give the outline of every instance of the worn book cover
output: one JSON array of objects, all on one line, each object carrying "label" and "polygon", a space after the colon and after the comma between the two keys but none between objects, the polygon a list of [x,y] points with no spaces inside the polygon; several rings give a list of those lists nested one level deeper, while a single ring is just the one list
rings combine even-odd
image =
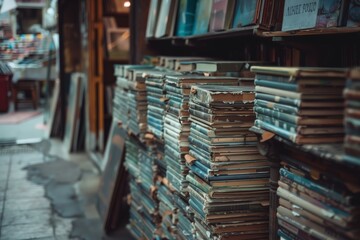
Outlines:
[{"label": "worn book cover", "polygon": [[177,19],[175,35],[178,36],[185,36],[192,35],[194,27],[195,18],[195,14],[197,2],[196,0],[179,0],[179,4],[177,16]]},{"label": "worn book cover", "polygon": [[209,30],[210,32],[229,29],[228,28],[230,27],[230,22],[232,18],[234,9],[235,1],[236,0],[213,0],[212,11],[210,21],[210,25]]},{"label": "worn book cover", "polygon": [[313,78],[323,77],[330,78],[343,78],[343,80],[346,76],[346,69],[340,68],[327,68],[305,67],[278,67],[258,66],[253,66],[252,65],[251,70],[257,74],[265,74],[279,76],[289,76],[293,78],[289,78],[289,82],[296,81],[297,78],[303,78],[301,77],[308,78],[306,77]]},{"label": "worn book cover", "polygon": [[203,34],[207,33],[209,29],[209,25],[212,9],[213,1],[211,0],[198,0],[196,8],[195,16],[195,20],[193,32],[194,35]]},{"label": "worn book cover", "polygon": [[250,69],[250,67],[257,64],[262,65],[263,63],[264,62],[256,61],[197,61],[196,64],[196,71],[201,72],[240,72],[244,70],[244,71]]},{"label": "worn book cover", "polygon": [[253,103],[255,96],[254,89],[253,87],[233,86],[223,86],[208,85],[204,86],[192,86],[190,97],[191,101],[203,106],[210,106],[214,103],[222,103],[222,105],[226,105],[230,107],[235,103]]},{"label": "worn book cover", "polygon": [[244,27],[250,25],[255,24],[258,19],[258,13],[257,9],[259,6],[261,2],[260,0],[237,0],[236,2],[236,6],[234,10],[234,18],[232,26],[234,28]]},{"label": "worn book cover", "polygon": [[210,84],[217,85],[217,84],[237,86],[238,78],[230,77],[205,76],[193,75],[185,75],[173,76],[167,75],[165,81],[167,83],[172,84],[178,87],[183,88],[190,88],[192,85],[197,84],[195,85]]},{"label": "worn book cover", "polygon": [[172,36],[174,32],[174,28],[178,4],[178,0],[161,0],[161,4],[158,17],[156,26],[155,37],[158,38],[166,36]]}]

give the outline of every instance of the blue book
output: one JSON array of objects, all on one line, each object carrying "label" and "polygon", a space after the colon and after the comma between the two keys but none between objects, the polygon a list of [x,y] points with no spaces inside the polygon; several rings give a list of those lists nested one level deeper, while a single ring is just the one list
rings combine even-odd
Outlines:
[{"label": "blue book", "polygon": [[297,114],[299,113],[299,109],[296,107],[286,105],[278,103],[268,101],[257,99],[256,99],[254,103],[255,106],[260,106],[258,107],[266,108],[277,111],[292,114]]},{"label": "blue book", "polygon": [[234,18],[232,27],[235,28],[242,27],[254,24],[256,21],[256,16],[257,16],[256,12],[258,1],[259,0],[237,0],[236,5],[234,12]]},{"label": "blue book", "polygon": [[295,92],[299,90],[299,88],[297,84],[290,83],[280,82],[265,80],[260,79],[256,78],[254,82],[255,84],[256,85],[268,87],[273,88],[281,89],[289,91],[293,91]]},{"label": "blue book", "polygon": [[195,18],[195,13],[197,4],[197,0],[180,0],[179,5],[177,19],[176,32],[176,36],[185,36],[192,35],[193,33]]},{"label": "blue book", "polygon": [[211,15],[213,1],[211,0],[198,0],[197,3],[195,15],[195,20],[194,24],[193,35],[204,34],[208,32],[210,19]]},{"label": "blue book", "polygon": [[273,95],[269,94],[256,92],[255,97],[255,99],[260,99],[268,101],[280,103],[286,105],[288,105],[296,107],[300,107],[301,105],[301,100],[290,98],[278,96]]},{"label": "blue book", "polygon": [[280,175],[293,181],[307,188],[320,194],[328,197],[340,203],[345,204],[349,204],[351,197],[352,196],[345,196],[331,189],[326,188],[312,181],[301,176],[295,174],[289,171],[284,168],[280,168]]}]

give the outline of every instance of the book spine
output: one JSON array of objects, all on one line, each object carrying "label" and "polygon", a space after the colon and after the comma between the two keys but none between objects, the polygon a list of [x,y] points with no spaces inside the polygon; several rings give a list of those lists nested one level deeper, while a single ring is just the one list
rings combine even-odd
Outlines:
[{"label": "book spine", "polygon": [[300,100],[302,96],[302,94],[297,92],[288,91],[280,89],[266,87],[257,85],[256,87],[255,85],[255,91],[258,92],[259,92],[272,95],[279,96],[287,98],[292,98]]},{"label": "book spine", "polygon": [[347,227],[349,220],[352,216],[350,214],[340,210],[329,206],[323,205],[316,205],[305,200],[296,195],[291,193],[284,189],[280,188],[277,189],[277,194],[279,197],[289,201],[290,202],[302,208],[306,211],[308,211],[313,214],[328,220],[333,223],[341,227]]},{"label": "book spine", "polygon": [[166,93],[173,92],[177,94],[183,95],[183,90],[180,88],[173,86],[169,85],[171,84],[166,84],[165,86],[165,90],[168,92]]},{"label": "book spine", "polygon": [[280,175],[293,181],[303,186],[322,195],[327,196],[342,204],[348,204],[345,197],[338,193],[330,189],[328,189],[322,186],[317,184],[312,181],[302,177],[290,172],[283,168],[281,168],[280,171]]},{"label": "book spine", "polygon": [[189,110],[190,114],[204,120],[208,122],[211,122],[215,119],[213,119],[213,115],[211,114],[209,114],[195,110],[190,108]]},{"label": "book spine", "polygon": [[292,115],[276,111],[269,109],[264,108],[257,106],[255,106],[254,109],[255,112],[261,114],[277,119],[294,124],[297,124],[299,120],[299,117],[297,116]]},{"label": "book spine", "polygon": [[286,105],[288,105],[296,107],[300,107],[301,105],[301,101],[297,99],[287,98],[282,97],[278,96],[270,95],[271,94],[259,93],[258,92],[255,94],[255,98],[257,99],[261,99],[262,100],[274,102]]},{"label": "book spine", "polygon": [[208,193],[211,191],[211,187],[205,183],[202,183],[198,181],[192,176],[189,173],[186,177],[186,180],[191,184],[195,186],[205,192]]},{"label": "book spine", "polygon": [[278,135],[295,143],[296,143],[297,137],[297,135],[293,133],[289,132],[285,130],[270,124],[268,124],[258,119],[256,120],[255,121],[255,126],[257,126],[258,127],[274,133]]},{"label": "book spine", "polygon": [[208,178],[208,173],[207,173],[197,166],[195,165],[191,165],[190,168],[193,172],[195,174],[205,181],[206,181],[210,180]]},{"label": "book spine", "polygon": [[299,109],[296,107],[294,107],[278,103],[271,102],[258,99],[256,99],[254,103],[255,106],[258,106],[264,108],[268,108],[272,110],[286,113],[293,114],[297,114],[299,113]]},{"label": "book spine", "polygon": [[254,82],[256,84],[254,85],[262,86],[266,87],[279,89],[296,92],[297,91],[299,91],[299,88],[297,84],[288,83],[284,82],[280,82],[264,80],[256,78]]},{"label": "book spine", "polygon": [[191,128],[207,136],[208,137],[213,137],[215,135],[214,132],[199,125],[193,122],[191,124]]},{"label": "book spine", "polygon": [[296,130],[298,129],[296,125],[280,120],[265,115],[259,114],[257,114],[256,117],[263,122],[264,122],[268,123],[285,130],[295,134],[299,131]]}]

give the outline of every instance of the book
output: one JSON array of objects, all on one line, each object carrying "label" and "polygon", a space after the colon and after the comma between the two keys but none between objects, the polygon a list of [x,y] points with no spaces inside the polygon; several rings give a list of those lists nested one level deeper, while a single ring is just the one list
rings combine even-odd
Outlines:
[{"label": "book", "polygon": [[297,134],[298,133],[293,133],[270,124],[262,121],[258,119],[256,119],[254,125],[258,127],[274,133],[297,144],[309,144],[330,143],[343,142],[343,137],[341,134],[332,136],[328,136],[314,135],[305,137],[305,136]]},{"label": "book", "polygon": [[340,18],[340,12],[344,10],[343,8],[342,10],[342,3],[346,0],[323,0],[319,1],[317,17],[316,22],[316,28],[322,28],[335,27],[340,26],[342,21]]},{"label": "book", "polygon": [[263,74],[279,76],[290,76],[289,82],[295,82],[299,78],[317,78],[321,77],[332,78],[340,78],[344,79],[346,76],[346,69],[338,68],[326,68],[304,67],[278,67],[258,66],[252,66],[250,70],[258,74]]},{"label": "book", "polygon": [[161,0],[161,4],[157,20],[155,35],[156,38],[159,38],[167,36],[172,36],[174,32],[174,28],[177,10],[178,2],[178,0]]},{"label": "book", "polygon": [[302,92],[304,92],[308,94],[329,94],[338,93],[342,92],[342,89],[335,85],[336,86],[328,86],[324,84],[315,85],[311,85],[295,83],[278,82],[274,81],[263,80],[256,78],[254,84],[255,82],[255,85],[267,87],[272,88],[282,89],[283,90],[297,92],[297,91]]},{"label": "book", "polygon": [[175,33],[176,36],[185,36],[192,35],[193,33],[195,18],[195,14],[197,2],[196,0],[179,0],[179,4],[177,16],[176,30]]},{"label": "book", "polygon": [[338,101],[343,99],[343,98],[342,94],[339,94],[337,89],[333,92],[328,93],[319,95],[319,94],[303,92],[296,92],[284,90],[283,89],[271,88],[257,85],[255,88],[255,91],[258,92],[273,95],[282,97],[287,98],[291,98],[301,100],[312,100],[312,101],[316,100],[331,101],[336,100]]},{"label": "book", "polygon": [[258,12],[257,10],[261,1],[255,0],[237,0],[236,2],[236,6],[234,12],[234,19],[232,25],[233,28],[236,28],[248,26],[256,23],[258,16]]},{"label": "book", "polygon": [[215,84],[221,84],[237,86],[238,79],[233,77],[223,77],[209,76],[189,75],[180,75],[178,76],[167,76],[165,82],[171,84],[175,85],[176,87],[185,88],[189,88],[194,84],[198,85],[202,85],[206,84],[206,85],[210,84],[214,85]]},{"label": "book", "polygon": [[193,33],[195,35],[204,34],[208,32],[210,19],[212,10],[212,6],[213,2],[212,0],[198,0],[197,3],[195,15],[195,19]]},{"label": "book", "polygon": [[322,109],[320,108],[302,108],[290,106],[284,104],[276,103],[259,99],[256,99],[254,103],[255,106],[258,106],[264,108],[268,108],[268,109],[276,111],[290,114],[294,114],[300,116],[340,116],[344,114],[343,108]]},{"label": "book", "polygon": [[210,20],[209,31],[212,32],[214,31],[225,30],[229,28],[233,15],[235,0],[213,0],[212,10]]},{"label": "book", "polygon": [[195,71],[202,72],[240,72],[244,70],[250,69],[251,66],[256,64],[260,64],[263,62],[250,61],[246,62],[242,61],[198,61],[195,63],[196,65]]},{"label": "book", "polygon": [[360,7],[357,1],[355,0],[349,0],[349,6],[347,12],[347,19],[346,26],[349,27],[359,27],[360,25],[360,19],[359,15]]},{"label": "book", "polygon": [[227,104],[231,107],[232,104],[237,103],[249,103],[253,102],[255,96],[253,87],[231,86],[224,86],[208,85],[203,86],[192,86],[191,91],[190,98],[193,102],[206,107],[211,105],[214,103],[220,102],[223,104]]}]

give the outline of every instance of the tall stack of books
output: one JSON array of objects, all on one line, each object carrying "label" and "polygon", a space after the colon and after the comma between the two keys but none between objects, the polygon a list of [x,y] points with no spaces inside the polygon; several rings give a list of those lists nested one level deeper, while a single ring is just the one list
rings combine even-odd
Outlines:
[{"label": "tall stack of books", "polygon": [[229,77],[209,77],[194,75],[179,75],[177,76],[167,76],[165,79],[165,84],[167,103],[167,112],[165,113],[164,122],[165,157],[167,164],[167,176],[170,182],[180,195],[186,196],[186,192],[187,182],[185,178],[188,172],[185,162],[185,154],[188,154],[189,150],[189,143],[188,139],[190,131],[189,112],[189,95],[191,86],[195,84],[203,85],[208,84],[219,84],[236,86],[238,79]]},{"label": "tall stack of books", "polygon": [[236,239],[240,237],[244,239],[266,239],[268,234],[269,196],[269,162],[257,152],[257,137],[248,130],[256,117],[252,110],[255,96],[254,87],[207,85],[204,86],[192,86],[190,94],[190,118],[191,124],[189,140],[190,144],[190,154],[186,156],[186,161],[191,171],[186,178],[190,183],[188,189],[190,197],[189,203],[191,211],[195,214],[195,226],[197,239],[222,238]]},{"label": "tall stack of books", "polygon": [[[163,140],[163,132],[164,122],[163,120],[166,108],[166,103],[167,99],[166,98],[164,85],[165,81],[165,77],[166,73],[171,74],[171,72],[163,72],[157,71],[159,72],[149,72],[146,76],[146,85],[148,106],[147,117],[148,124],[147,125],[148,131],[155,135],[159,140]],[[173,74],[177,74],[174,71]]]},{"label": "tall stack of books", "polygon": [[267,67],[255,66],[250,69],[256,73],[255,86],[256,84],[256,97],[254,109],[256,113],[256,117],[255,126],[274,133],[286,139],[298,144],[329,143],[343,142],[343,106],[344,104],[342,91],[345,84],[345,69],[321,68],[302,68],[280,67]]},{"label": "tall stack of books", "polygon": [[127,103],[128,99],[127,96],[128,90],[127,79],[123,77],[117,75],[116,86],[114,90],[113,109],[113,117],[121,122],[124,129],[127,129],[128,123],[128,108]]},{"label": "tall stack of books", "polygon": [[344,121],[346,134],[345,141],[345,159],[349,162],[356,165],[360,165],[360,68],[356,68],[351,70],[350,74],[345,91],[344,92],[344,96],[346,101],[345,119]]},{"label": "tall stack of books", "polygon": [[145,80],[143,74],[154,67],[150,65],[115,65],[115,76],[117,77],[116,84],[114,102],[114,108],[113,113],[114,117],[121,121],[124,129],[131,132],[136,135],[144,135],[147,130],[147,120],[146,116],[147,112],[147,98]]},{"label": "tall stack of books", "polygon": [[193,219],[193,213],[188,210],[189,206],[187,200],[181,195],[175,192],[173,195],[174,202],[176,207],[175,221],[176,229],[176,235],[178,239],[185,240],[190,240],[195,239],[194,237],[193,224],[194,220]]},{"label": "tall stack of books", "polygon": [[[285,150],[280,153],[280,158],[283,166],[280,170],[280,179],[278,183],[277,195],[279,196],[279,206],[277,210],[277,217],[279,225],[278,235],[283,239],[359,239],[360,235],[359,213],[360,207],[359,180],[352,176],[352,183],[340,175],[352,174],[347,170],[343,169],[340,165],[334,166],[328,165],[332,171],[325,170],[323,166],[327,164],[321,164],[317,167],[311,164],[320,161],[309,155],[303,155],[298,152],[294,154]],[[330,156],[335,148],[330,145],[330,151],[326,151],[325,155]],[[309,163],[303,162],[304,157]],[[344,170],[344,174],[338,172]],[[327,159],[326,162],[331,161]]]},{"label": "tall stack of books", "polygon": [[157,184],[157,197],[159,201],[159,214],[161,217],[161,236],[167,239],[176,239],[176,231],[174,217],[175,219],[176,208],[174,204],[173,196],[173,192],[174,190],[170,187],[166,178],[163,178],[161,182]]},{"label": "tall stack of books", "polygon": [[130,222],[127,228],[138,238],[152,239],[157,231],[159,222],[158,203],[156,196],[155,178],[157,174],[157,170],[153,159],[146,149],[137,142],[131,139],[125,143],[127,149],[126,154],[125,167],[128,169],[130,176],[129,180],[131,201],[130,210]]}]

